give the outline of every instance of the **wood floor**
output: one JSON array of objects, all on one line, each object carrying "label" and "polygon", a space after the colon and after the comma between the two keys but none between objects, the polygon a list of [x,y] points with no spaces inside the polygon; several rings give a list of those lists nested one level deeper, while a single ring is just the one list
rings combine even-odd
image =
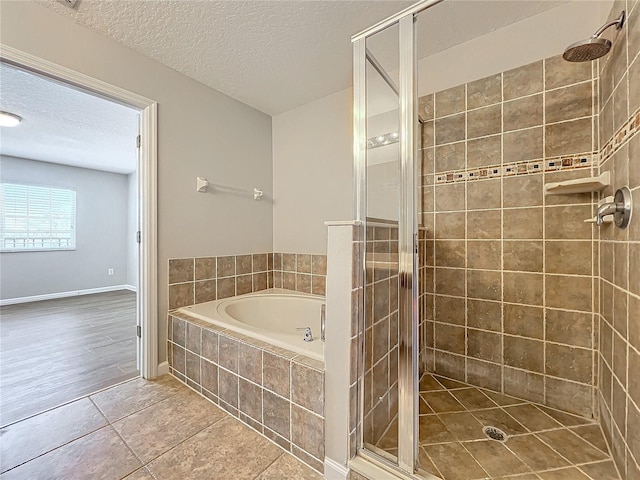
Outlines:
[{"label": "wood floor", "polygon": [[136,293],[124,290],[111,292],[0,307],[0,426],[8,424],[120,382],[137,376],[135,327],[136,319]]}]

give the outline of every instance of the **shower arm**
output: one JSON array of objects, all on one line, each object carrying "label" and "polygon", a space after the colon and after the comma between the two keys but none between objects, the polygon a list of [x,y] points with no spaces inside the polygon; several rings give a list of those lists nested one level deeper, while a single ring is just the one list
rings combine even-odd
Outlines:
[{"label": "shower arm", "polygon": [[620,30],[624,24],[625,16],[625,12],[623,11],[620,16],[616,19],[604,25],[597,30],[592,36],[592,38],[599,38],[602,33],[606,30],[612,26],[616,25],[616,30]]}]

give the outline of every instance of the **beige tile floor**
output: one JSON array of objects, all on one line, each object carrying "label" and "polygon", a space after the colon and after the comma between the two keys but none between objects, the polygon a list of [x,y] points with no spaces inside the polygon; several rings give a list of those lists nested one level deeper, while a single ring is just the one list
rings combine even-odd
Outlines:
[{"label": "beige tile floor", "polygon": [[116,479],[139,480],[238,479],[277,480],[295,479],[321,480],[321,476],[269,441],[216,406],[167,375],[155,381],[148,381],[138,378],[2,428],[0,440],[0,479],[5,480],[21,479],[107,480]]},{"label": "beige tile floor", "polygon": [[[442,377],[426,374],[420,381],[419,463],[421,468],[445,480],[511,479],[516,480],[620,480],[619,475],[612,461],[600,427],[591,420],[478,388]],[[397,423],[392,423],[385,437],[379,442],[378,447],[392,454],[396,454],[397,440]],[[483,426],[495,426],[509,435],[505,443],[487,439],[482,432]]]}]

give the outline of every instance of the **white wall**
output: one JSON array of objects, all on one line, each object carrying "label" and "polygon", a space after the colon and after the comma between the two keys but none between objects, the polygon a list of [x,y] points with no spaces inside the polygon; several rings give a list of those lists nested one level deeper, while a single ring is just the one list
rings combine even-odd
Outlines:
[{"label": "white wall", "polygon": [[[420,96],[439,91],[534,62],[561,54],[568,45],[590,37],[597,28],[605,22],[612,4],[612,0],[594,0],[588,1],[574,0],[502,28],[419,60],[418,65],[418,92]],[[429,32],[421,31],[418,22],[418,35],[428,35]],[[430,13],[426,11],[421,16]]]},{"label": "white wall", "polygon": [[[273,117],[274,211],[274,247],[276,251],[301,251],[324,252],[326,235],[323,220],[352,219],[352,89],[347,89]],[[421,60],[418,67],[419,95],[441,90],[561,53],[568,44],[590,36],[605,19],[611,4],[611,0],[589,2],[573,1],[444,51]],[[373,209],[372,215],[392,218],[396,217],[397,204],[394,193],[389,190],[389,183],[398,178],[386,178],[387,173],[397,176],[395,166],[377,166],[371,170],[374,198],[370,203]],[[375,164],[392,161],[396,150],[383,151],[379,148],[372,159]],[[378,84],[380,98],[389,99],[388,87],[382,82],[371,82],[371,88]],[[383,104],[389,108],[398,107],[389,101],[372,106],[380,119],[388,119],[378,107]],[[374,134],[377,127],[373,123],[369,126]],[[429,33],[418,30],[420,36]]]},{"label": "white wall", "polygon": [[[127,274],[126,237],[127,233],[127,175],[60,165],[11,157],[0,157],[0,179],[4,182],[29,183],[76,189],[76,249],[71,251],[11,252],[0,253],[0,299],[8,299],[120,285],[126,284]],[[114,275],[108,276],[109,268],[114,268]]]},{"label": "white wall", "polygon": [[348,220],[352,218],[352,89],[347,89],[273,117],[273,170],[274,184],[273,225],[273,240],[274,250],[280,252],[297,252],[325,254],[327,234],[324,220]]},{"label": "white wall", "polygon": [[138,284],[138,244],[136,238],[136,234],[138,230],[138,214],[137,181],[137,172],[127,175],[128,188],[127,186],[127,227],[126,242],[127,270],[126,285],[137,288]]},{"label": "white wall", "polygon": [[394,162],[378,163],[374,165],[369,165],[367,169],[367,216],[372,218],[397,222],[399,218],[399,161]]},{"label": "white wall", "polygon": [[[155,100],[159,104],[158,149],[158,245],[159,361],[166,360],[167,267],[169,258],[246,253],[271,250],[273,222],[272,211],[272,177],[271,117],[257,111],[134,51],[70,21],[47,8],[30,1],[8,1],[1,3],[0,36],[1,43]],[[264,190],[266,198],[261,202],[255,202],[251,197],[226,194],[198,194],[195,190],[195,176],[205,176],[215,183],[249,189],[257,186]]]}]

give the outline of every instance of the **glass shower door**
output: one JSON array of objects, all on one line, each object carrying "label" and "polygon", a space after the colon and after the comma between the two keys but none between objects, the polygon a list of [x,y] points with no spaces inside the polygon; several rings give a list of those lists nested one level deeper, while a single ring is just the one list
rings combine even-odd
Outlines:
[{"label": "glass shower door", "polygon": [[364,280],[363,353],[359,363],[360,391],[361,449],[409,472],[414,472],[417,454],[417,433],[418,305],[418,260],[417,143],[417,117],[415,85],[413,74],[415,50],[406,39],[413,39],[413,18],[407,17],[369,36],[354,40],[355,68],[355,114],[357,198],[356,215],[364,224],[363,276]]},{"label": "glass shower door", "polygon": [[[399,207],[399,102],[397,82],[397,60],[398,26],[395,25],[366,41],[366,155],[365,252],[364,299],[365,305],[364,324],[365,340],[364,344],[363,441],[366,448],[393,462],[397,463],[398,437],[398,233]],[[396,75],[389,73],[396,66]]]}]

